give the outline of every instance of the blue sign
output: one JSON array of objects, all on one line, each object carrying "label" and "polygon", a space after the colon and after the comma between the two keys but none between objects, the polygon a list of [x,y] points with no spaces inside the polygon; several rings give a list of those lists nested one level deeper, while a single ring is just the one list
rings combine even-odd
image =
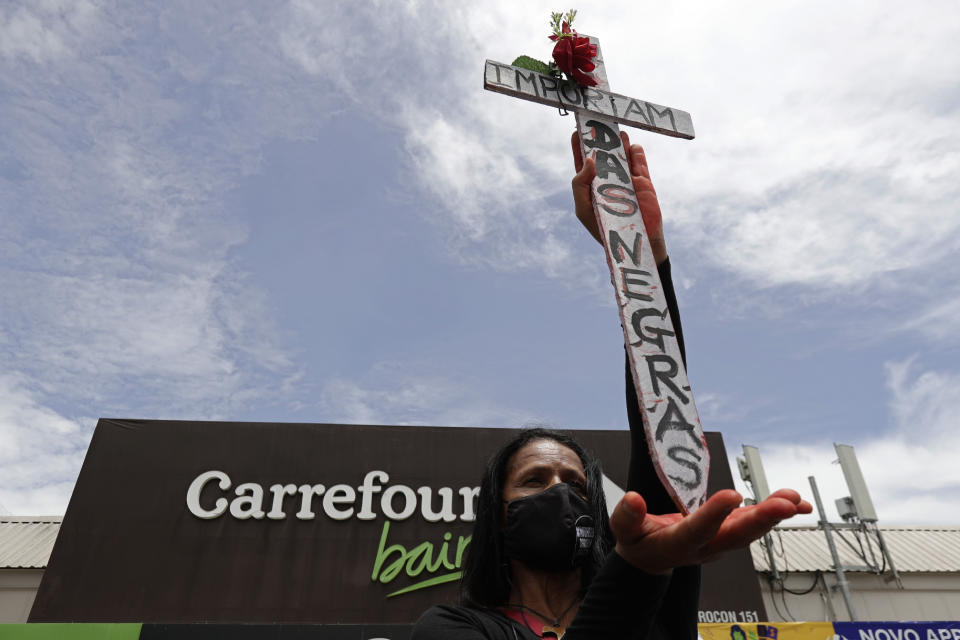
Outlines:
[{"label": "blue sign", "polygon": [[834,622],[834,629],[840,640],[960,640],[960,621],[944,621],[940,622]]}]

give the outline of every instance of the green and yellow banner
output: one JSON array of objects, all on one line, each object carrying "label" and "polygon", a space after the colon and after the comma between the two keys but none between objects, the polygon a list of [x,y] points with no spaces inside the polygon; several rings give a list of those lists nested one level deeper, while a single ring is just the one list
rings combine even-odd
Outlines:
[{"label": "green and yellow banner", "polygon": [[833,623],[827,622],[800,622],[798,623],[747,623],[725,624],[698,624],[699,636],[704,640],[827,640],[836,636]]}]

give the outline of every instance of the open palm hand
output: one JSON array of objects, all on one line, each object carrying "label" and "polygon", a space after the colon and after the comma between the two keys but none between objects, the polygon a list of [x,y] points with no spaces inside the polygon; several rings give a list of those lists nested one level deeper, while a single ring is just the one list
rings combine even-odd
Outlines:
[{"label": "open palm hand", "polygon": [[676,567],[703,563],[715,559],[724,552],[746,546],[769,531],[780,522],[795,515],[812,512],[812,506],[795,491],[787,488],[775,492],[759,504],[739,507],[742,497],[734,490],[723,490],[713,495],[695,512],[685,517],[678,513],[663,515],[647,514],[645,501],[637,492],[628,492],[614,510],[609,522],[617,540],[616,552],[631,564],[649,573],[666,573]]}]

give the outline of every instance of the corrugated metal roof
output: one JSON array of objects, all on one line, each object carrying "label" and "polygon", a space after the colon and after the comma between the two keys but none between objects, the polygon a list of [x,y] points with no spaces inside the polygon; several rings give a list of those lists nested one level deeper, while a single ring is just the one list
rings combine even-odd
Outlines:
[{"label": "corrugated metal roof", "polygon": [[45,568],[48,561],[62,521],[62,516],[0,516],[0,569],[19,568]]},{"label": "corrugated metal roof", "polygon": [[[960,572],[960,526],[887,526],[880,529],[898,572]],[[798,571],[833,571],[833,563],[824,532],[815,527],[782,527],[771,533],[777,570]],[[883,563],[875,533],[869,536],[869,548],[864,534],[857,536],[850,530],[840,530],[840,535],[832,535],[843,567],[865,565],[864,561],[854,550],[860,551],[861,543],[869,559],[871,547],[877,564]],[[768,558],[761,541],[756,541],[750,547],[755,569],[764,571],[768,570]]]},{"label": "corrugated metal roof", "polygon": [[[899,572],[960,572],[960,526],[890,526],[880,528]],[[63,516],[0,516],[0,568],[46,568]],[[777,568],[782,571],[831,571],[833,564],[824,533],[815,527],[783,527],[775,530],[772,536]],[[860,548],[859,540],[850,531],[841,531],[843,538],[835,535],[834,539],[842,564],[848,566],[864,564],[851,547]],[[750,548],[755,568],[760,572],[768,569],[767,555],[760,541],[755,541]],[[875,536],[871,536],[870,543],[878,562],[882,562]],[[861,534],[860,538],[866,550],[866,541]]]}]

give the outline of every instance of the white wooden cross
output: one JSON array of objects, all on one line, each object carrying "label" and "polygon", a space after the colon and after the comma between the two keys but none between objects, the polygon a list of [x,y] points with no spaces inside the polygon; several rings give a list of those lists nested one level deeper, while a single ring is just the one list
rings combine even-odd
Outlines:
[{"label": "white wooden cross", "polygon": [[689,113],[610,92],[598,40],[591,37],[590,42],[598,48],[593,75],[599,83],[593,89],[521,68],[486,60],[484,83],[485,89],[575,112],[583,157],[594,157],[598,172],[592,184],[593,199],[619,308],[627,349],[649,449],[658,475],[679,509],[686,514],[695,511],[705,501],[709,459],[707,448],[660,281],[630,177],[628,156],[619,134],[617,122],[670,136],[691,139],[695,136]]}]

